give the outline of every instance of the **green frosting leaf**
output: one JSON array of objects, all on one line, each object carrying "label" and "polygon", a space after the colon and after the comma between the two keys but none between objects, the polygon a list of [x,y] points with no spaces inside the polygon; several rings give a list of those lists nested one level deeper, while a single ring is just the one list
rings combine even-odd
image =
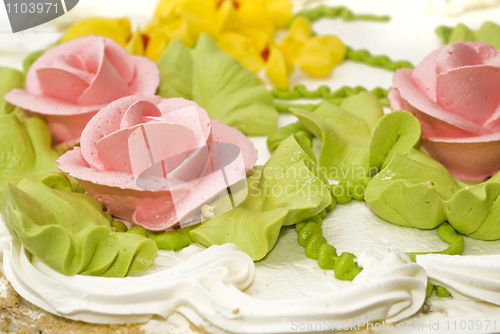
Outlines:
[{"label": "green frosting leaf", "polygon": [[13,115],[0,116],[0,189],[8,182],[16,185],[22,178],[30,178],[38,180],[42,180],[47,174],[56,173],[61,173],[57,168],[56,160],[59,156],[58,153],[51,148],[51,135],[47,125],[42,119],[36,117],[30,118],[23,122]]},{"label": "green frosting leaf", "polygon": [[304,127],[300,121],[284,126],[280,128],[276,129],[270,133],[267,139],[267,146],[270,152],[274,152],[281,143],[287,138],[293,134],[300,137],[304,140],[309,147],[312,147],[312,142],[313,134]]},{"label": "green frosting leaf", "polygon": [[328,102],[323,102],[314,112],[298,109],[292,109],[291,111],[309,131],[322,140],[319,162],[320,166],[327,169],[328,178],[338,180],[361,180],[369,174],[368,167],[368,152],[370,145],[370,139],[372,130],[383,115],[383,110],[374,94],[363,92],[349,97],[338,107]]},{"label": "green frosting leaf", "polygon": [[412,149],[404,156],[395,152],[387,165],[368,185],[365,195],[365,200],[371,207],[374,213],[386,221],[403,226],[409,226],[424,229],[432,229],[447,221],[459,232],[474,238],[485,240],[495,240],[500,238],[500,201],[498,201],[500,194],[500,173],[485,182],[481,183],[464,182],[456,179],[438,162],[416,149]]},{"label": "green frosting leaf", "polygon": [[394,152],[397,152],[404,155],[408,154],[414,148],[418,147],[420,143],[421,131],[420,123],[411,113],[404,111],[395,111],[385,115],[379,120],[372,133],[369,148],[368,163],[370,167],[374,168],[378,171],[384,167],[388,157]]},{"label": "green frosting leaf", "polygon": [[133,273],[141,271],[149,267],[153,262],[157,249],[155,242],[137,234],[114,232],[107,217],[103,212],[101,203],[87,195],[53,189],[39,182],[29,179],[21,180],[17,187],[9,184],[0,191],[0,199],[3,204],[0,208],[0,214],[13,235],[19,239],[30,253],[38,257],[54,270],[66,275],[82,274],[112,277],[123,277],[128,273]]},{"label": "green frosting leaf", "polygon": [[277,240],[281,227],[296,224],[322,212],[331,202],[331,198],[326,177],[317,167],[316,160],[310,148],[298,137],[292,135],[282,142],[265,165],[256,168],[248,178],[248,196],[239,206],[221,215],[207,221],[191,231],[190,235],[193,240],[208,247],[214,244],[235,243],[254,260],[260,260],[273,248]]},{"label": "green frosting leaf", "polygon": [[241,65],[237,59],[224,53],[218,47],[208,35],[202,34],[193,50],[187,47],[178,39],[171,42],[158,61],[161,77],[158,94],[164,98],[181,97],[196,102],[207,111],[210,118],[219,120],[227,125],[234,127],[248,135],[266,135],[275,128],[277,117],[277,112],[274,106],[272,95],[268,91],[258,77]]},{"label": "green frosting leaf", "polygon": [[455,28],[443,26],[438,27],[436,30],[437,35],[441,38],[443,44],[446,44],[458,41],[470,42],[473,41],[481,42],[485,42],[490,44],[497,49],[500,49],[500,25],[492,22],[487,21],[476,31],[472,30],[463,24],[458,24]]},{"label": "green frosting leaf", "polygon": [[0,117],[4,115],[8,115],[12,114],[20,118],[22,118],[24,115],[23,111],[19,108],[15,106],[10,104],[4,99],[4,95],[9,92],[13,89],[18,88],[22,88],[24,81],[24,74],[21,72],[15,69],[3,67],[0,67]]}]

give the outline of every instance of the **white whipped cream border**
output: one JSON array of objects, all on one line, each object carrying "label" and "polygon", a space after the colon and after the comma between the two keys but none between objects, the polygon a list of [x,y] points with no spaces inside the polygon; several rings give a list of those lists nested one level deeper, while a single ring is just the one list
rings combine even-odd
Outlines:
[{"label": "white whipped cream border", "polygon": [[141,277],[108,278],[77,275],[66,276],[54,271],[38,260],[33,259],[20,243],[8,235],[4,223],[0,247],[3,257],[3,271],[14,288],[23,298],[49,312],[70,319],[96,323],[126,323],[147,322],[155,315],[166,318],[176,310],[195,324],[208,322],[216,328],[232,332],[248,332],[271,333],[290,332],[292,321],[305,322],[331,321],[344,322],[372,321],[384,319],[398,321],[416,313],[424,302],[427,277],[422,267],[412,263],[408,264],[404,254],[388,250],[384,256],[375,259],[364,253],[360,258],[366,269],[358,276],[350,287],[335,291],[326,291],[322,295],[306,298],[270,300],[250,296],[241,291],[252,283],[254,276],[254,262],[234,244],[214,246],[196,253],[187,260],[171,268],[154,268]]}]

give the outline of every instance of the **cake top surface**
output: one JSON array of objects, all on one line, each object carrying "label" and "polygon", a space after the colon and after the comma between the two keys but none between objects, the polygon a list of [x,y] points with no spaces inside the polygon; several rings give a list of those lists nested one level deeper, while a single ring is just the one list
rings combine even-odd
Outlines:
[{"label": "cake top surface", "polygon": [[[296,9],[310,8],[323,3],[331,6],[344,5],[354,12],[392,16],[389,22],[344,21],[324,19],[314,23],[314,30],[320,34],[333,33],[353,49],[367,49],[373,54],[385,54],[396,60],[407,60],[416,65],[442,44],[435,31],[438,25],[454,26],[461,22],[475,30],[485,22],[500,17],[500,7],[483,8],[466,2],[435,2],[385,0],[376,2],[367,0],[346,1],[295,1]],[[324,295],[338,297],[342,290],[351,289],[350,297],[357,296],[356,285],[370,282],[369,275],[377,276],[376,270],[367,272],[354,283],[336,280],[331,271],[319,269],[316,261],[305,257],[303,248],[297,244],[294,228],[284,228],[272,252],[262,260],[254,264],[229,246],[219,250],[218,258],[235,256],[239,272],[248,272],[234,280],[246,295],[255,297],[255,303],[277,299],[293,299],[296,305],[304,301],[321,305],[325,300]],[[375,216],[365,202],[352,202],[338,207],[323,220],[323,236],[341,252],[348,251],[357,255],[360,263],[375,269],[384,264],[388,267],[400,265],[400,251],[435,251],[448,247],[433,231],[420,230],[392,225]],[[134,24],[141,25],[148,21],[156,1],[123,4],[113,1],[80,3],[81,10],[73,11],[57,20],[30,31],[6,36],[6,42],[1,48],[0,66],[21,67],[21,59],[30,52],[46,46],[61,36],[61,28],[80,17],[103,15],[107,16],[112,8],[114,16],[126,15],[132,18]],[[430,297],[427,312],[418,312],[408,319],[403,315],[397,319],[410,326],[420,324],[431,329],[434,323],[441,321],[440,332],[457,332],[451,327],[443,327],[444,316],[448,321],[477,320],[500,321],[500,309],[494,305],[471,300],[455,292],[454,299]],[[345,60],[327,79],[314,79],[297,70],[290,77],[291,86],[302,83],[312,90],[326,84],[333,90],[346,85],[352,87],[361,85],[369,89],[392,86],[392,72]],[[475,261],[472,257],[458,257],[458,264],[436,256],[424,260],[428,274],[432,272],[446,283],[449,273],[473,274],[474,266],[498,273],[498,269],[490,262]],[[197,261],[183,262],[197,253],[199,262],[210,255],[199,246],[193,245],[178,253],[162,251],[155,261],[155,265],[143,275],[152,275],[161,269],[184,263],[184,270],[190,271],[189,265],[198,266]],[[173,331],[191,331],[190,324],[186,319],[192,312],[184,307],[177,310],[166,322],[157,315],[143,327],[148,333],[167,326]],[[486,242],[466,237],[464,256],[500,254],[500,241]],[[265,137],[251,138],[259,152],[257,164],[264,164],[271,156],[265,145]],[[249,317],[247,322],[229,321],[224,325],[231,329],[241,325],[256,331],[264,331],[257,319]],[[208,328],[205,320],[198,316],[191,316],[190,321],[200,328]],[[279,126],[295,122],[294,115],[281,115],[278,121]],[[35,263],[35,268],[50,275],[54,275],[41,263]],[[235,291],[221,290],[218,299],[229,296]],[[306,324],[306,320],[293,323],[293,317],[289,317],[290,326]],[[6,19],[2,18],[0,28],[9,31]],[[408,274],[416,280],[422,280],[420,273]],[[491,328],[476,328],[479,332],[491,332]],[[242,298],[244,305],[247,299],[236,293],[234,299]],[[253,283],[249,281],[254,269],[256,274]],[[277,303],[276,307],[286,307],[287,302]],[[319,151],[319,142],[315,140],[315,153]],[[439,272],[438,268],[446,268],[448,272]],[[235,312],[236,308],[229,308],[228,313]],[[466,10],[457,16],[447,16]],[[246,313],[242,306],[237,312]],[[22,264],[23,258],[19,256],[18,263]],[[72,299],[79,294],[73,291]],[[48,310],[53,308],[49,305],[44,305]],[[465,295],[469,292],[464,284]],[[483,6],[491,4],[484,0]],[[68,314],[76,311],[67,309]]]}]

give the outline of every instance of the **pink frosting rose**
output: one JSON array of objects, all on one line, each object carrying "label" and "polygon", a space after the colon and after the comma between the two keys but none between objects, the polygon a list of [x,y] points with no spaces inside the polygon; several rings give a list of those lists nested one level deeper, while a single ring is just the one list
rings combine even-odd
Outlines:
[{"label": "pink frosting rose", "polygon": [[455,42],[440,48],[428,55],[414,70],[400,69],[393,76],[393,88],[389,94],[392,110],[406,110],[411,112],[419,119],[422,129],[422,147],[426,149],[432,157],[439,161],[456,177],[463,180],[483,180],[500,170],[500,52],[487,43],[473,42]]},{"label": "pink frosting rose", "polygon": [[45,117],[49,124],[52,134],[54,144],[65,143],[71,144],[79,141],[81,133],[87,123],[99,110],[118,98],[138,94],[149,94],[154,95],[159,84],[160,78],[159,70],[156,64],[145,57],[130,55],[118,44],[110,39],[97,36],[89,36],[72,40],[57,46],[47,51],[33,63],[27,75],[26,84],[26,90],[15,89],[5,95],[5,99],[10,103]]},{"label": "pink frosting rose", "polygon": [[82,133],[80,145],[58,158],[59,168],[79,180],[87,192],[104,203],[109,213],[154,231],[172,229],[183,219],[225,190],[229,186],[246,179],[246,172],[254,166],[257,158],[257,152],[250,140],[239,131],[209,118],[206,111],[193,102],[179,98],[165,99],[158,96],[134,95],[113,102],[98,112],[88,123]]}]

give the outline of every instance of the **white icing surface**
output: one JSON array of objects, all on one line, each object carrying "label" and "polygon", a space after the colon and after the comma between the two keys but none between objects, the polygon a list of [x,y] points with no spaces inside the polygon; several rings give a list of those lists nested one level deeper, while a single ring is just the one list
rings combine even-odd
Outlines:
[{"label": "white icing surface", "polygon": [[[353,283],[336,280],[332,272],[319,269],[316,261],[306,257],[293,228],[284,228],[274,249],[266,258],[254,264],[231,244],[203,251],[200,246],[191,246],[178,253],[161,251],[154,266],[140,276],[121,279],[106,279],[90,277],[67,277],[54,272],[38,261],[29,262],[18,242],[2,242],[5,272],[18,292],[30,301],[52,312],[77,319],[110,320],[119,321],[125,318],[115,314],[110,318],[110,311],[128,313],[127,320],[147,320],[154,314],[152,320],[142,327],[149,333],[192,333],[191,324],[212,332],[236,331],[263,332],[292,331],[291,321],[320,322],[327,320],[371,320],[391,318],[408,328],[397,333],[415,333],[414,324],[422,324],[424,332],[445,333],[467,333],[460,329],[460,321],[481,321],[482,329],[476,325],[469,333],[488,333],[500,331],[500,308],[490,303],[500,304],[499,288],[500,256],[478,256],[500,253],[500,241],[488,242],[465,238],[465,255],[477,255],[473,257],[455,257],[432,255],[418,257],[418,261],[425,269],[433,282],[449,288],[455,298],[430,298],[430,314],[416,313],[422,304],[422,290],[425,276],[419,264],[404,265],[405,256],[399,251],[436,251],[448,247],[433,231],[425,231],[391,225],[375,216],[363,201],[338,206],[323,222],[324,237],[340,252],[347,251],[354,253],[365,268]],[[357,49],[366,48],[373,54],[385,54],[396,60],[409,60],[415,64],[441,44],[433,30],[439,25],[453,26],[461,22],[476,30],[486,20],[499,22],[500,8],[478,9],[453,18],[440,15],[429,15],[430,5],[421,0],[337,0],[327,1],[295,0],[297,7],[312,7],[320,3],[346,6],[356,13],[389,14],[393,19],[387,23],[322,19],[313,25],[317,32],[337,34],[347,45]],[[45,25],[23,33],[11,34],[5,13],[0,10],[0,65],[21,68],[22,57],[51,43],[61,36],[60,29],[75,19],[88,16],[131,16],[135,24],[142,25],[149,20],[156,0],[141,1],[87,0],[80,2],[73,11]],[[393,73],[346,60],[327,79],[313,79],[296,70],[291,76],[291,86],[300,82],[312,89],[326,83],[333,90],[345,86],[363,85],[368,88],[391,86]],[[446,14],[452,8],[453,13],[496,0],[435,0],[433,12]],[[164,295],[187,293],[185,298],[160,298],[159,290],[145,298],[140,291],[155,283]],[[252,138],[259,151],[259,165],[269,158],[264,138]],[[293,115],[280,116],[279,126],[294,122]],[[357,313],[347,315],[348,308],[356,299],[359,295]],[[381,307],[370,306],[370,295],[381,299]],[[201,279],[208,273],[215,273],[216,280]],[[126,304],[117,302],[123,294],[129,297]],[[154,311],[149,298],[157,301],[158,309]],[[82,309],[94,307],[94,312],[82,314]],[[0,237],[7,241],[8,235],[0,229]],[[129,307],[137,307],[141,310],[133,313]],[[123,284],[140,280],[141,284]],[[490,328],[485,328],[486,321],[490,321]],[[172,313],[165,322],[162,317]],[[58,289],[52,287],[57,279]],[[168,278],[159,283],[156,279]],[[103,300],[110,303],[103,306]]]},{"label": "white icing surface", "polygon": [[[314,322],[327,320],[342,322],[373,321],[381,319],[397,321],[415,313],[419,310],[425,298],[426,273],[418,264],[410,264],[406,255],[399,252],[388,251],[377,257],[367,254],[360,257],[365,269],[350,286],[339,290],[322,286],[323,293],[303,296],[298,295],[285,299],[264,299],[250,296],[242,292],[253,280],[254,264],[250,257],[231,244],[211,247],[207,249],[194,245],[183,250],[181,255],[171,252],[160,252],[151,268],[135,277],[109,278],[82,276],[65,276],[54,271],[37,259],[29,255],[18,240],[5,236],[0,243],[3,254],[3,269],[7,278],[18,293],[28,301],[52,313],[71,319],[97,323],[126,323],[147,322],[155,315],[166,318],[176,309],[193,323],[233,332],[268,333],[290,332],[292,322]],[[278,278],[285,273],[280,272]],[[185,260],[175,265],[181,259]]]}]

